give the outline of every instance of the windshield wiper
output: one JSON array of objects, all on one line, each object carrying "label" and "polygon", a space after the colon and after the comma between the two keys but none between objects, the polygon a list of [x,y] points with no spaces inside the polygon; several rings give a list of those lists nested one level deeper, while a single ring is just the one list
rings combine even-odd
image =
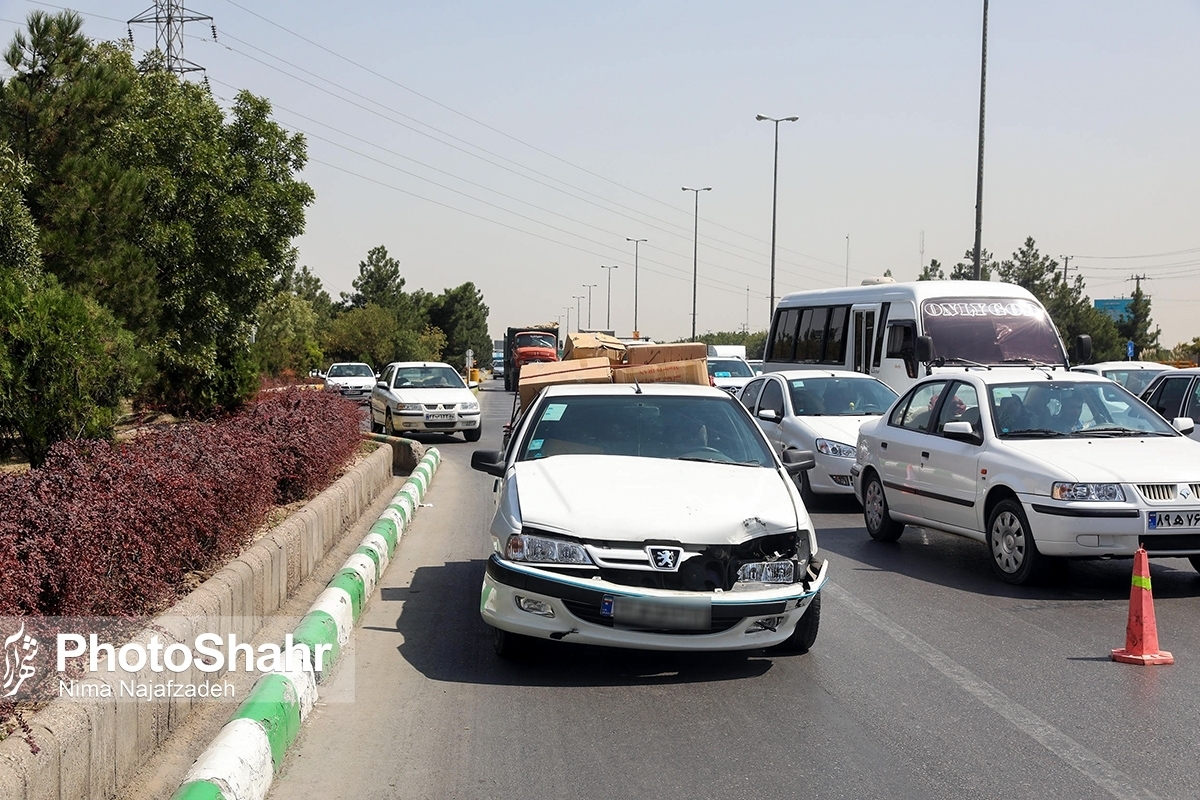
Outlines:
[{"label": "windshield wiper", "polygon": [[1053,365],[1034,359],[1022,357],[1016,357],[1014,358],[1006,358],[1001,361],[1002,364],[1017,363],[1040,367],[1048,367]]},{"label": "windshield wiper", "polygon": [[942,366],[947,363],[958,363],[988,369],[990,369],[990,365],[978,362],[968,359],[960,357],[939,357],[936,361],[936,366]]},{"label": "windshield wiper", "polygon": [[1068,435],[1060,431],[1044,428],[1038,428],[1034,429],[1024,429],[1013,431],[1003,434],[1003,438],[1011,438],[1023,436],[1050,437],[1062,437]]},{"label": "windshield wiper", "polygon": [[1134,429],[1122,426],[1100,426],[1075,432],[1077,434],[1095,434],[1113,436],[1166,436],[1171,435],[1164,432]]}]

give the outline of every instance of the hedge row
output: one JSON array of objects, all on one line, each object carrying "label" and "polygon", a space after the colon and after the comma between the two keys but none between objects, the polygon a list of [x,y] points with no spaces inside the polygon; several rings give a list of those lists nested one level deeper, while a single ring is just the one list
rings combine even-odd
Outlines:
[{"label": "hedge row", "polygon": [[0,477],[0,615],[131,616],[154,613],[172,602],[191,571],[207,572],[237,554],[274,505],[307,498],[328,486],[360,445],[360,413],[355,405],[331,393],[295,389],[264,393],[236,415],[212,423],[187,423],[124,443],[85,441],[57,443],[42,466],[23,474]]}]

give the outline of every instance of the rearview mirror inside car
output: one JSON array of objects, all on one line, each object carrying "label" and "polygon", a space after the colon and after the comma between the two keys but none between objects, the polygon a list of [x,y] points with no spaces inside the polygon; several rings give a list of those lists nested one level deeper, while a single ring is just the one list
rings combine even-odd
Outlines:
[{"label": "rearview mirror inside car", "polygon": [[503,451],[477,450],[472,453],[471,468],[498,477],[503,477],[505,470],[504,455]]},{"label": "rearview mirror inside car", "polygon": [[1192,418],[1185,417],[1175,417],[1172,422],[1172,427],[1182,434],[1189,435],[1195,430],[1195,424]]},{"label": "rearview mirror inside car", "polygon": [[782,452],[781,457],[785,469],[789,475],[794,475],[812,469],[815,465],[815,458],[814,453],[810,450],[803,450],[789,449]]}]

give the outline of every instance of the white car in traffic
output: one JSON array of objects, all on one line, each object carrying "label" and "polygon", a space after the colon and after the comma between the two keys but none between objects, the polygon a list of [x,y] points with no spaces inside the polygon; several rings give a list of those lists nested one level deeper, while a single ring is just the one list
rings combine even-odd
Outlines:
[{"label": "white car in traffic", "polygon": [[480,606],[483,620],[493,628],[495,649],[505,656],[529,637],[626,648],[660,650],[737,650],[776,646],[801,653],[809,649],[816,637],[827,564],[818,554],[814,529],[790,474],[812,465],[811,454],[792,451],[781,461],[736,399],[711,387],[665,384],[565,384],[546,387],[521,419],[506,451],[476,451],[471,467],[494,476],[497,508],[490,525],[493,553],[486,566]]},{"label": "white car in traffic", "polygon": [[1173,365],[1156,362],[1128,360],[1130,361],[1113,361],[1073,366],[1072,370],[1101,375],[1121,385],[1135,395],[1140,395],[1154,378],[1161,373],[1177,369]]},{"label": "white car in traffic", "polygon": [[371,393],[370,400],[371,427],[374,432],[401,435],[417,433],[462,433],[468,442],[478,442],[482,433],[480,405],[471,388],[451,365],[438,362],[395,362],[387,365]]},{"label": "white car in traffic", "polygon": [[[1186,556],[1200,570],[1200,448],[1183,435],[1194,427],[1191,419],[1177,418],[1170,424],[1124,389],[1099,376],[1047,368],[1000,367],[926,376],[895,403],[889,413],[861,426],[853,470],[855,494],[863,504],[867,531],[876,540],[895,541],[907,523],[957,534],[986,543],[995,575],[1017,585],[1035,578],[1051,557],[1131,557],[1141,544],[1151,556]],[[1119,398],[1120,416],[1113,415],[1114,398]]]},{"label": "white car in traffic", "polygon": [[744,358],[733,356],[716,356],[710,355],[707,359],[707,368],[712,384],[736,396],[749,381],[757,375]]},{"label": "white car in traffic", "polygon": [[347,398],[362,403],[368,402],[373,387],[377,379],[376,374],[369,364],[358,362],[338,362],[330,365],[324,374],[324,386],[326,390],[335,391]]},{"label": "white car in traffic", "polygon": [[818,369],[799,369],[768,373],[752,380],[741,392],[740,398],[778,453],[793,449],[813,451],[815,467],[800,474],[801,495],[807,505],[811,505],[817,495],[853,495],[850,467],[854,464],[859,427],[865,422],[884,413],[896,398],[896,393],[883,382],[864,374]]}]

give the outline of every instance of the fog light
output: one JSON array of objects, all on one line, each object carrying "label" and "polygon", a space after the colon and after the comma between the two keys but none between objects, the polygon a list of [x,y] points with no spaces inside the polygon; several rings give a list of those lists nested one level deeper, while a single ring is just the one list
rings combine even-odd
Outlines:
[{"label": "fog light", "polygon": [[776,632],[779,626],[785,621],[786,617],[782,616],[773,616],[759,619],[752,622],[745,632],[747,634],[767,631]]},{"label": "fog light", "polygon": [[542,600],[516,595],[515,599],[517,607],[523,611],[537,615],[547,617],[555,617],[553,608],[550,603]]}]

